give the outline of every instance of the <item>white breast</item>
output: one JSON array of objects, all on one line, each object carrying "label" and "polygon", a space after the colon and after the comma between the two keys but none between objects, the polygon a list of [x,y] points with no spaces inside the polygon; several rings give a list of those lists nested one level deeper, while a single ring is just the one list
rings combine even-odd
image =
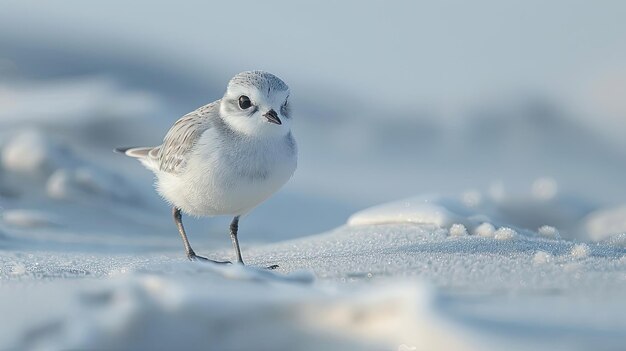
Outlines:
[{"label": "white breast", "polygon": [[294,144],[290,145],[281,139],[262,141],[235,142],[217,134],[212,130],[207,130],[200,139],[183,172],[179,174],[157,172],[157,187],[160,194],[169,202],[187,214],[199,216],[232,215],[243,215],[268,198],[289,180],[296,168],[297,156]]}]

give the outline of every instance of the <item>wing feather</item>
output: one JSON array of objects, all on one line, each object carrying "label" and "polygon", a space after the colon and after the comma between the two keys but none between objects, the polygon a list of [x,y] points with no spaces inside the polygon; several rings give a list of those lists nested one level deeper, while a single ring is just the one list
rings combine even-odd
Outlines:
[{"label": "wing feather", "polygon": [[190,156],[190,153],[200,137],[211,125],[211,119],[213,115],[219,113],[219,99],[218,101],[202,107],[184,116],[177,121],[168,132],[165,137],[162,145],[152,150],[149,155],[158,159],[158,164],[161,171],[172,173],[179,173],[183,171]]}]

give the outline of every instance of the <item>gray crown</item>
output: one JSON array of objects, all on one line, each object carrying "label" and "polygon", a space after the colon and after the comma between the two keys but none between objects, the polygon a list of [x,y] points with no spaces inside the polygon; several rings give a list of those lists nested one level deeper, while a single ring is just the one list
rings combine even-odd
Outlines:
[{"label": "gray crown", "polygon": [[270,73],[263,71],[247,71],[245,72],[241,72],[231,79],[228,85],[228,89],[234,86],[249,86],[251,85],[256,87],[262,91],[276,90],[283,91],[289,89],[287,85],[278,77]]}]

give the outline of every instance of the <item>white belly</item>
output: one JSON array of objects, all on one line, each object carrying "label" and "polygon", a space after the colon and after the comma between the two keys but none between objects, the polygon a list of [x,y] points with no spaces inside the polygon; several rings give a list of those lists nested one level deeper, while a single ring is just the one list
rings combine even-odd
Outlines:
[{"label": "white belly", "polygon": [[201,147],[188,162],[184,172],[177,174],[157,172],[157,187],[160,194],[169,202],[187,214],[197,216],[236,215],[244,215],[269,197],[287,182],[295,170],[296,166],[296,153],[256,149],[252,152],[237,150],[237,155],[242,157],[234,159],[231,154],[213,148]]}]

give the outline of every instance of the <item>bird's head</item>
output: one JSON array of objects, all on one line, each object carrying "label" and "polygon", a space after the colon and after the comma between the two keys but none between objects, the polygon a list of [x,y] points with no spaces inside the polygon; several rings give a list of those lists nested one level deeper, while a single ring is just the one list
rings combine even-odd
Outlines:
[{"label": "bird's head", "polygon": [[246,71],[238,74],[230,80],[229,84],[220,104],[220,114],[225,123],[235,130],[250,136],[280,136],[289,133],[291,125],[291,117],[288,99],[289,95],[289,88],[281,79],[270,73],[262,71]]}]

